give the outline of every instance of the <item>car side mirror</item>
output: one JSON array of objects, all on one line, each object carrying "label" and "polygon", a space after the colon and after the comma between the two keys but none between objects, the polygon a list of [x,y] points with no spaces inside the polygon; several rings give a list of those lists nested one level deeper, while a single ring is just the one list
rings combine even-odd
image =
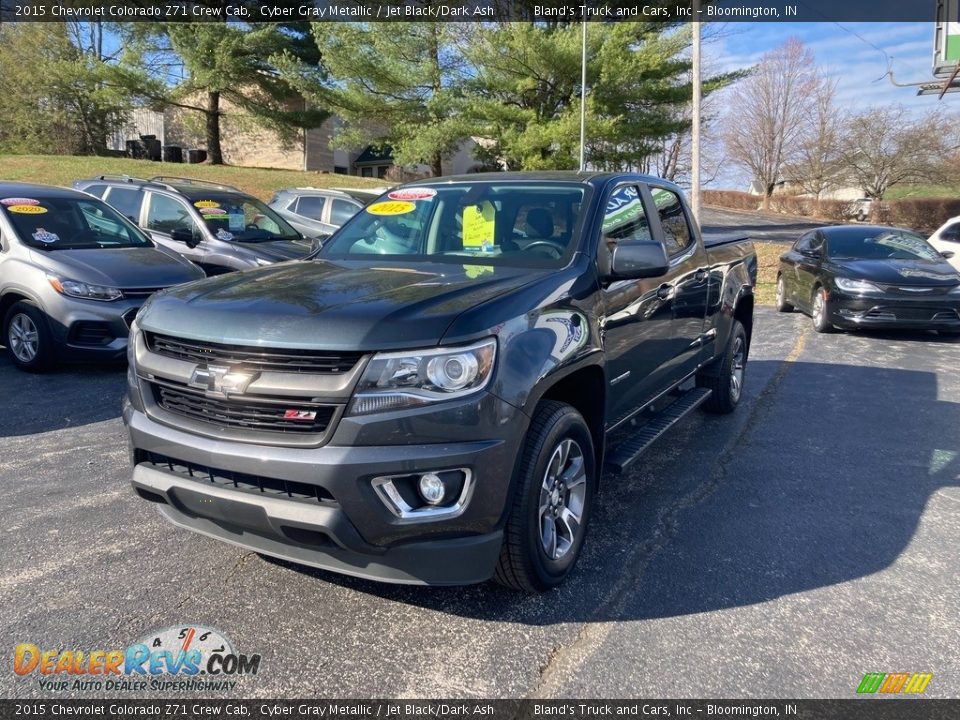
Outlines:
[{"label": "car side mirror", "polygon": [[191,229],[185,228],[175,228],[170,232],[171,237],[174,241],[184,243],[187,247],[192,249],[198,246],[200,242]]},{"label": "car side mirror", "polygon": [[613,249],[609,280],[650,278],[661,276],[669,270],[669,261],[664,246],[658,241],[643,241],[622,245],[618,245]]},{"label": "car side mirror", "polygon": [[942,257],[949,260],[955,256],[955,253],[952,251],[943,251],[940,253]]}]

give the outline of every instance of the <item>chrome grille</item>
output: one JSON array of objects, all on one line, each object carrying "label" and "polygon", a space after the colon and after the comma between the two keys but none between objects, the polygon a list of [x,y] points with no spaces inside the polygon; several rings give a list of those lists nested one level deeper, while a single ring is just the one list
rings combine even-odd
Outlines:
[{"label": "chrome grille", "polygon": [[340,373],[350,371],[364,355],[360,352],[346,352],[267,348],[219,344],[175,338],[147,331],[145,335],[148,348],[155,353],[180,360],[197,363],[221,364],[230,366],[239,365],[260,370],[301,373]]},{"label": "chrome grille", "polygon": [[219,426],[252,430],[262,430],[289,433],[323,433],[329,425],[336,410],[336,406],[305,402],[297,398],[283,399],[277,398],[265,399],[246,397],[222,399],[209,397],[202,391],[175,383],[152,381],[151,385],[156,404],[167,411]]}]

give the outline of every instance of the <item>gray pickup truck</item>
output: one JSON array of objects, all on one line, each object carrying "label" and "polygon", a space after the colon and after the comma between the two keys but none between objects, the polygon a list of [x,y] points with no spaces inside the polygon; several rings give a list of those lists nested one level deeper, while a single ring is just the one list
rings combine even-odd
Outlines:
[{"label": "gray pickup truck", "polygon": [[303,261],[222,276],[158,294],[145,305],[131,330],[129,392],[124,414],[131,441],[134,489],[177,525],[269,555],[356,576],[403,583],[464,584],[490,579],[533,593],[562,583],[580,554],[603,467],[621,472],[678,419],[700,405],[718,414],[733,411],[740,400],[752,328],[756,257],[750,242],[732,238],[705,246],[680,189],[665,181],[640,175],[588,173],[497,173],[424,180],[392,190],[349,220],[314,256]]}]

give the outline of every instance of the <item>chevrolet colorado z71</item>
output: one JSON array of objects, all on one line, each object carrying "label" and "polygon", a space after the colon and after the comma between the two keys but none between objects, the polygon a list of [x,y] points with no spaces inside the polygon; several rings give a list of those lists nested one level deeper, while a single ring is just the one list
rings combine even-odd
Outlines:
[{"label": "chevrolet colorado z71", "polygon": [[311,258],[195,282],[157,294],[144,306],[131,330],[129,392],[123,415],[130,433],[134,489],[177,525],[272,556],[352,575],[403,583],[466,584],[491,578],[526,591],[544,591],[569,575],[582,546],[603,467],[622,470],[675,421],[700,404],[717,413],[731,412],[740,401],[751,335],[756,257],[749,241],[727,240],[705,245],[679,188],[660,179],[630,174],[566,173],[500,173],[424,180],[390,191],[350,220]]}]

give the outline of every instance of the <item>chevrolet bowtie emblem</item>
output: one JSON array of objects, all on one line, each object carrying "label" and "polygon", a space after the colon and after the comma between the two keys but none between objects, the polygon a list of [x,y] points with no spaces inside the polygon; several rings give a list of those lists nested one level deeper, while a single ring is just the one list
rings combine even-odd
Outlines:
[{"label": "chevrolet bowtie emblem", "polygon": [[204,390],[207,395],[226,398],[231,395],[243,394],[251,383],[259,377],[259,373],[242,372],[233,370],[225,366],[211,366],[197,366],[193,372],[189,384],[190,386]]}]

